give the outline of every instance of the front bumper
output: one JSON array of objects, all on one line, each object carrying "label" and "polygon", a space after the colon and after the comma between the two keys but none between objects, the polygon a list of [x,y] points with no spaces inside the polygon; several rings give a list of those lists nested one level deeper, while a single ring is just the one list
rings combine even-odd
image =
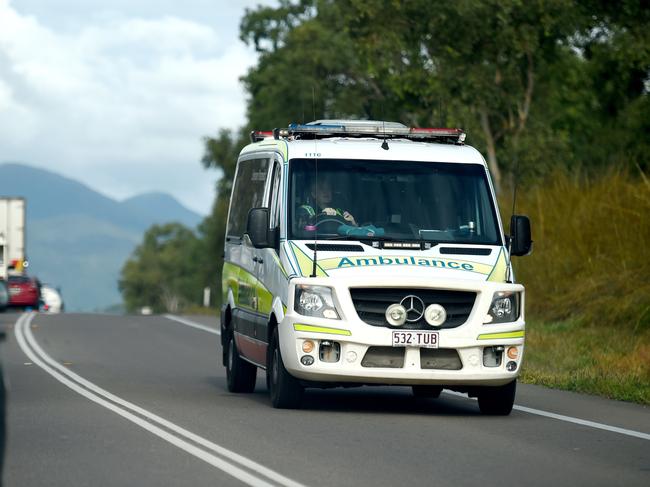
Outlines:
[{"label": "front bumper", "polygon": [[[428,352],[418,347],[405,347],[399,351],[392,347],[392,332],[395,328],[370,326],[358,318],[348,291],[351,282],[339,283],[330,278],[319,279],[299,280],[295,284],[325,285],[334,288],[343,315],[341,320],[307,317],[294,312],[291,297],[286,316],[279,325],[280,345],[284,364],[288,371],[297,378],[308,381],[336,383],[392,384],[415,385],[421,384],[450,386],[475,385],[502,385],[510,382],[518,376],[523,358],[525,325],[523,313],[523,287],[519,285],[470,281],[451,284],[447,281],[414,283],[411,279],[403,284],[405,288],[432,288],[476,291],[477,296],[473,309],[465,323],[455,328],[439,330],[439,350],[455,351],[460,362],[458,370],[449,370],[448,364],[442,363],[441,368],[424,367],[423,358]],[[516,322],[501,324],[483,324],[483,319],[487,313],[494,291],[522,291],[521,314]],[[400,355],[404,361],[397,366],[368,365],[364,358],[377,350]],[[319,355],[319,346],[323,341],[336,342],[340,345],[340,359],[335,362],[322,361]],[[500,365],[488,366],[484,362],[484,349],[503,346]],[[314,351],[310,353],[303,352],[302,345],[307,339],[315,343]],[[517,348],[517,359],[507,358],[506,350],[513,346]],[[310,355],[314,358],[312,365],[304,365],[300,359],[306,355]],[[516,368],[507,368],[508,362],[515,362]],[[390,287],[401,287],[392,279]]]}]

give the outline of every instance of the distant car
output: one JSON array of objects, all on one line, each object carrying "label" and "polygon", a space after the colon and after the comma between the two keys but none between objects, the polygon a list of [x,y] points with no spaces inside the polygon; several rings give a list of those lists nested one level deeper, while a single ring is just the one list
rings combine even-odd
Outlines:
[{"label": "distant car", "polygon": [[44,283],[41,287],[41,302],[42,304],[41,309],[46,312],[57,313],[61,313],[64,309],[64,303],[61,294],[58,289],[52,286]]},{"label": "distant car", "polygon": [[5,311],[9,304],[9,293],[7,285],[5,281],[1,279],[0,280],[0,312],[1,312]]},{"label": "distant car", "polygon": [[33,308],[38,310],[40,297],[40,285],[37,279],[24,275],[10,275],[7,282],[9,290],[9,306],[14,307]]}]

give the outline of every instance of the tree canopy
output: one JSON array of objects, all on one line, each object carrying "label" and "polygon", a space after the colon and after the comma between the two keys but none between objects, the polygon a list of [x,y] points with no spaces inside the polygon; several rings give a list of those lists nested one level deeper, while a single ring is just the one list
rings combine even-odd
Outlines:
[{"label": "tree canopy", "polygon": [[558,167],[597,171],[613,166],[648,172],[650,165],[650,108],[647,94],[650,87],[650,6],[647,0],[610,2],[602,0],[442,0],[434,3],[424,0],[397,1],[391,0],[280,0],[277,6],[248,9],[240,23],[240,38],[259,53],[258,61],[241,80],[247,93],[247,123],[238,131],[225,130],[204,139],[203,166],[221,171],[213,211],[200,227],[204,266],[197,272],[204,285],[219,286],[224,231],[237,154],[247,142],[250,129],[265,130],[320,118],[381,119],[399,121],[414,126],[456,126],[468,131],[467,142],[483,152],[498,189],[509,185],[516,166],[524,184],[533,185]]},{"label": "tree canopy", "polygon": [[190,303],[198,303],[201,295],[202,284],[198,270],[203,262],[202,244],[198,237],[189,229],[178,223],[172,223],[163,225],[154,225],[145,233],[143,241],[135,250],[132,256],[125,264],[122,270],[119,288],[124,298],[126,309],[131,312],[142,306],[150,306],[154,312],[175,312]]}]

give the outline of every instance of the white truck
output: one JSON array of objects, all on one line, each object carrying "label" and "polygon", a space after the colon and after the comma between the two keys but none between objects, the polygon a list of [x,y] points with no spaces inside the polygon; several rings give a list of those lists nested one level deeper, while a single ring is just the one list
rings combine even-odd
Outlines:
[{"label": "white truck", "polygon": [[27,263],[25,251],[26,247],[25,242],[25,225],[26,203],[24,198],[18,197],[0,197],[0,279],[7,280],[9,273],[13,271],[20,272]]},{"label": "white truck", "polygon": [[411,386],[416,397],[436,397],[445,388],[476,396],[484,414],[510,414],[524,351],[524,286],[515,282],[509,257],[529,254],[532,244],[529,219],[513,215],[509,235],[504,232],[487,166],[479,151],[463,144],[465,133],[458,129],[420,129],[389,122],[336,120],[316,122],[252,134],[253,142],[240,153],[232,192],[225,243],[221,337],[229,391],[250,393],[255,387],[257,368],[265,369],[272,405],[281,408],[299,407],[304,388],[375,384]]}]

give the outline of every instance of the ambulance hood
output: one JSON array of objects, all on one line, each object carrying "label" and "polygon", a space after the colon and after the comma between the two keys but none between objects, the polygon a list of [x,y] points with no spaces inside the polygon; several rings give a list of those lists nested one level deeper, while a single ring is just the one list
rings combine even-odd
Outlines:
[{"label": "ambulance hood", "polygon": [[[505,282],[507,265],[505,249],[501,246],[440,244],[426,250],[396,249],[380,249],[358,242],[347,242],[334,243],[320,241],[317,254],[317,276],[341,278],[366,275],[380,279],[409,276],[416,278],[434,278]],[[289,241],[284,246],[289,262],[288,274],[310,276],[313,270],[313,242],[301,241]]]}]

